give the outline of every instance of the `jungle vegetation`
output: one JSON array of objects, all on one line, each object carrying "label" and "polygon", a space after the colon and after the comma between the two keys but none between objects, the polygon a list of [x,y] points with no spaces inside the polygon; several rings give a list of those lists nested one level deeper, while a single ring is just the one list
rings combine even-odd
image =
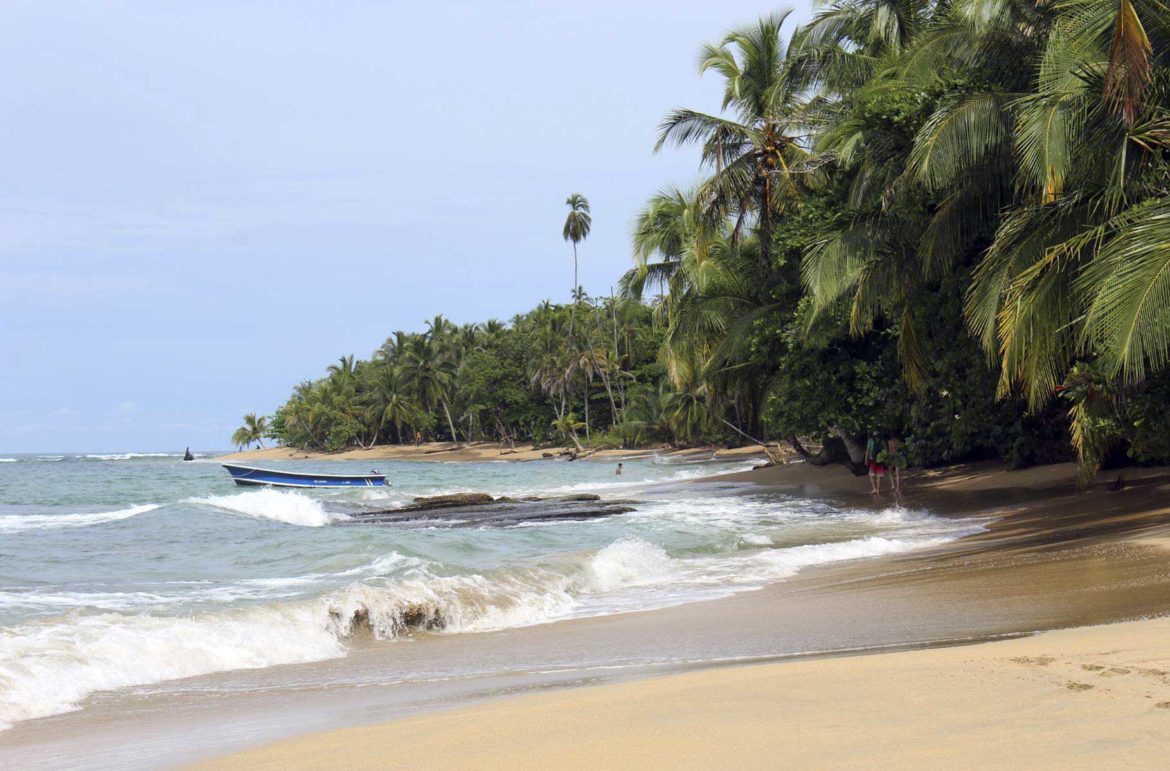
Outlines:
[{"label": "jungle vegetation", "polygon": [[[838,0],[793,30],[783,11],[732,29],[699,52],[698,73],[722,80],[725,97],[718,113],[678,107],[665,113],[656,145],[694,147],[700,182],[692,186],[663,185],[635,216],[631,266],[616,297],[591,298],[576,286],[570,304],[545,303],[508,321],[458,327],[437,316],[420,333],[395,332],[368,361],[344,357],[319,380],[302,383],[272,418],[267,431],[285,445],[328,450],[429,437],[605,446],[742,441],[743,435],[786,443],[815,462],[855,457],[859,438],[872,428],[904,438],[912,463],[925,465],[992,457],[1017,465],[1079,457],[1087,474],[1106,462],[1170,460],[1170,5],[1162,0]],[[574,193],[562,234],[575,254],[590,230],[588,201]]]}]

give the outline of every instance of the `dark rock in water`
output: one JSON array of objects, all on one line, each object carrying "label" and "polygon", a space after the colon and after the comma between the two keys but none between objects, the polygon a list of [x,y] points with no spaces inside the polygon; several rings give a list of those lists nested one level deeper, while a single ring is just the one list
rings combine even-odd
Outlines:
[{"label": "dark rock in water", "polygon": [[413,503],[400,510],[407,511],[420,511],[458,506],[478,505],[491,503],[495,500],[492,496],[482,493],[458,493],[446,495],[414,498]]},{"label": "dark rock in water", "polygon": [[364,604],[349,612],[348,618],[340,610],[332,607],[329,611],[329,616],[340,632],[347,634],[358,632],[377,633],[375,626],[380,626],[383,631],[389,631],[392,637],[397,637],[415,631],[440,631],[446,627],[446,622],[438,609],[420,603],[408,603],[382,616],[376,625],[371,618],[371,612]]},{"label": "dark rock in water", "polygon": [[595,494],[580,494],[551,498],[528,497],[521,499],[505,497],[495,498],[483,493],[465,493],[451,495],[417,498],[411,503],[395,509],[355,513],[339,524],[355,525],[364,524],[393,525],[404,527],[455,527],[510,526],[526,522],[587,519],[604,517],[633,511],[629,501],[604,501]]}]

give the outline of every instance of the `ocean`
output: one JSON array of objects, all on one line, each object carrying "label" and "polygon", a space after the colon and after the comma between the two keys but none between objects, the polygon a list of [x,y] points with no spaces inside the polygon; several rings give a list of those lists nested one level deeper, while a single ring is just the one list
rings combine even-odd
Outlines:
[{"label": "ocean", "polygon": [[[744,461],[684,463],[655,459],[627,460],[623,476],[614,476],[614,464],[599,462],[377,462],[393,486],[377,489],[290,491],[237,488],[211,456],[184,463],[171,453],[13,455],[0,458],[0,727],[84,708],[93,695],[161,684],[181,692],[184,678],[340,659],[369,646],[382,647],[393,657],[396,643],[422,637],[441,645],[445,638],[679,605],[760,589],[812,566],[937,546],[972,531],[973,524],[900,508],[860,508],[689,480],[747,468]],[[513,496],[553,496],[584,492],[630,501],[631,512],[585,521],[522,521],[486,527],[441,515],[389,525],[360,524],[361,513],[398,507],[418,496],[470,491]],[[340,473],[367,473],[370,464],[331,461],[327,467]],[[306,471],[319,463],[270,461],[263,465]],[[483,671],[484,663],[468,661],[467,671]]]}]

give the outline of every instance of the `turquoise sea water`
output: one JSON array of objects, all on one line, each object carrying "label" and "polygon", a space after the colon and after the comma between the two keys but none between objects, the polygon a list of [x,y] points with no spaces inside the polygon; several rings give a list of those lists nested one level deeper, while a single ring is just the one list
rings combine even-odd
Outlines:
[{"label": "turquoise sea water", "polygon": [[[224,470],[209,458],[185,464],[175,455],[130,454],[9,456],[0,460],[0,726],[80,708],[92,693],[230,670],[309,662],[345,656],[355,634],[367,632],[385,644],[423,628],[447,636],[672,605],[757,589],[811,565],[918,549],[960,536],[960,525],[919,512],[843,508],[819,501],[764,494],[719,494],[683,481],[748,467],[745,462],[679,463],[627,460],[623,477],[614,477],[614,464],[597,462],[463,463],[378,462],[393,486],[383,489],[287,491],[235,487]],[[587,491],[634,501],[634,512],[588,521],[522,522],[504,527],[463,527],[441,520],[398,526],[354,524],[362,512],[399,506],[415,496],[474,490],[499,495],[553,495]],[[366,463],[327,462],[327,468],[344,474],[370,471]],[[271,466],[308,470],[311,462],[267,462]]]}]

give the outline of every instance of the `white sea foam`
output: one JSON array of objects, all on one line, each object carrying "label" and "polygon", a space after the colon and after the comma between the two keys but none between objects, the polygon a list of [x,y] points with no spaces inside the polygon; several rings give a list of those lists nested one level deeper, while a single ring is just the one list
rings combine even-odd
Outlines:
[{"label": "white sea foam", "polygon": [[[89,615],[75,612],[0,631],[0,724],[73,710],[94,692],[230,670],[316,661],[345,655],[347,639],[358,632],[389,640],[419,628],[450,633],[486,631],[539,624],[566,618],[609,614],[724,596],[779,580],[809,566],[907,551],[945,541],[945,537],[871,537],[836,542],[714,555],[672,557],[660,546],[639,538],[623,537],[596,551],[529,565],[518,564],[482,573],[442,575],[441,565],[391,552],[368,563],[336,572],[289,578],[249,579],[235,585],[200,589],[205,598],[229,602],[253,592],[300,591],[320,578],[345,576],[354,582],[319,596],[180,617],[111,612]],[[328,516],[314,500],[297,494],[264,490],[197,501],[251,516],[296,520],[326,523]],[[105,597],[107,608],[129,599],[146,608],[170,599],[163,594]],[[64,607],[76,597],[57,598]]]},{"label": "white sea foam", "polygon": [[589,560],[586,573],[586,580],[582,589],[593,592],[604,592],[628,586],[646,585],[663,582],[674,578],[676,574],[671,559],[661,547],[637,538],[623,538],[601,550]]},{"label": "white sea foam", "polygon": [[14,533],[23,531],[62,528],[84,527],[122,520],[160,508],[158,504],[145,504],[110,512],[40,515],[0,515],[0,533]]},{"label": "white sea foam", "polygon": [[16,458],[11,458],[5,457],[0,459],[0,463],[14,463],[20,460]]},{"label": "white sea foam", "polygon": [[945,543],[950,538],[890,538],[878,536],[833,543],[809,544],[781,549],[764,550],[753,555],[750,559],[761,568],[761,576],[773,579],[789,577],[804,568],[822,564],[903,553]]},{"label": "white sea foam", "polygon": [[344,645],[319,619],[312,604],[290,604],[184,618],[113,614],[76,616],[66,621],[33,622],[0,633],[0,726],[7,727],[17,721],[74,710],[85,697],[95,692],[235,669],[246,669],[322,660],[344,655]]},{"label": "white sea foam", "polygon": [[155,458],[180,457],[181,454],[175,453],[144,453],[129,452],[125,453],[105,454],[87,454],[82,457],[92,460],[129,460],[143,458]]},{"label": "white sea foam", "polygon": [[205,505],[255,518],[267,519],[293,525],[309,527],[320,527],[344,518],[344,515],[327,513],[320,502],[301,493],[266,488],[232,495],[190,498],[190,502]]}]

